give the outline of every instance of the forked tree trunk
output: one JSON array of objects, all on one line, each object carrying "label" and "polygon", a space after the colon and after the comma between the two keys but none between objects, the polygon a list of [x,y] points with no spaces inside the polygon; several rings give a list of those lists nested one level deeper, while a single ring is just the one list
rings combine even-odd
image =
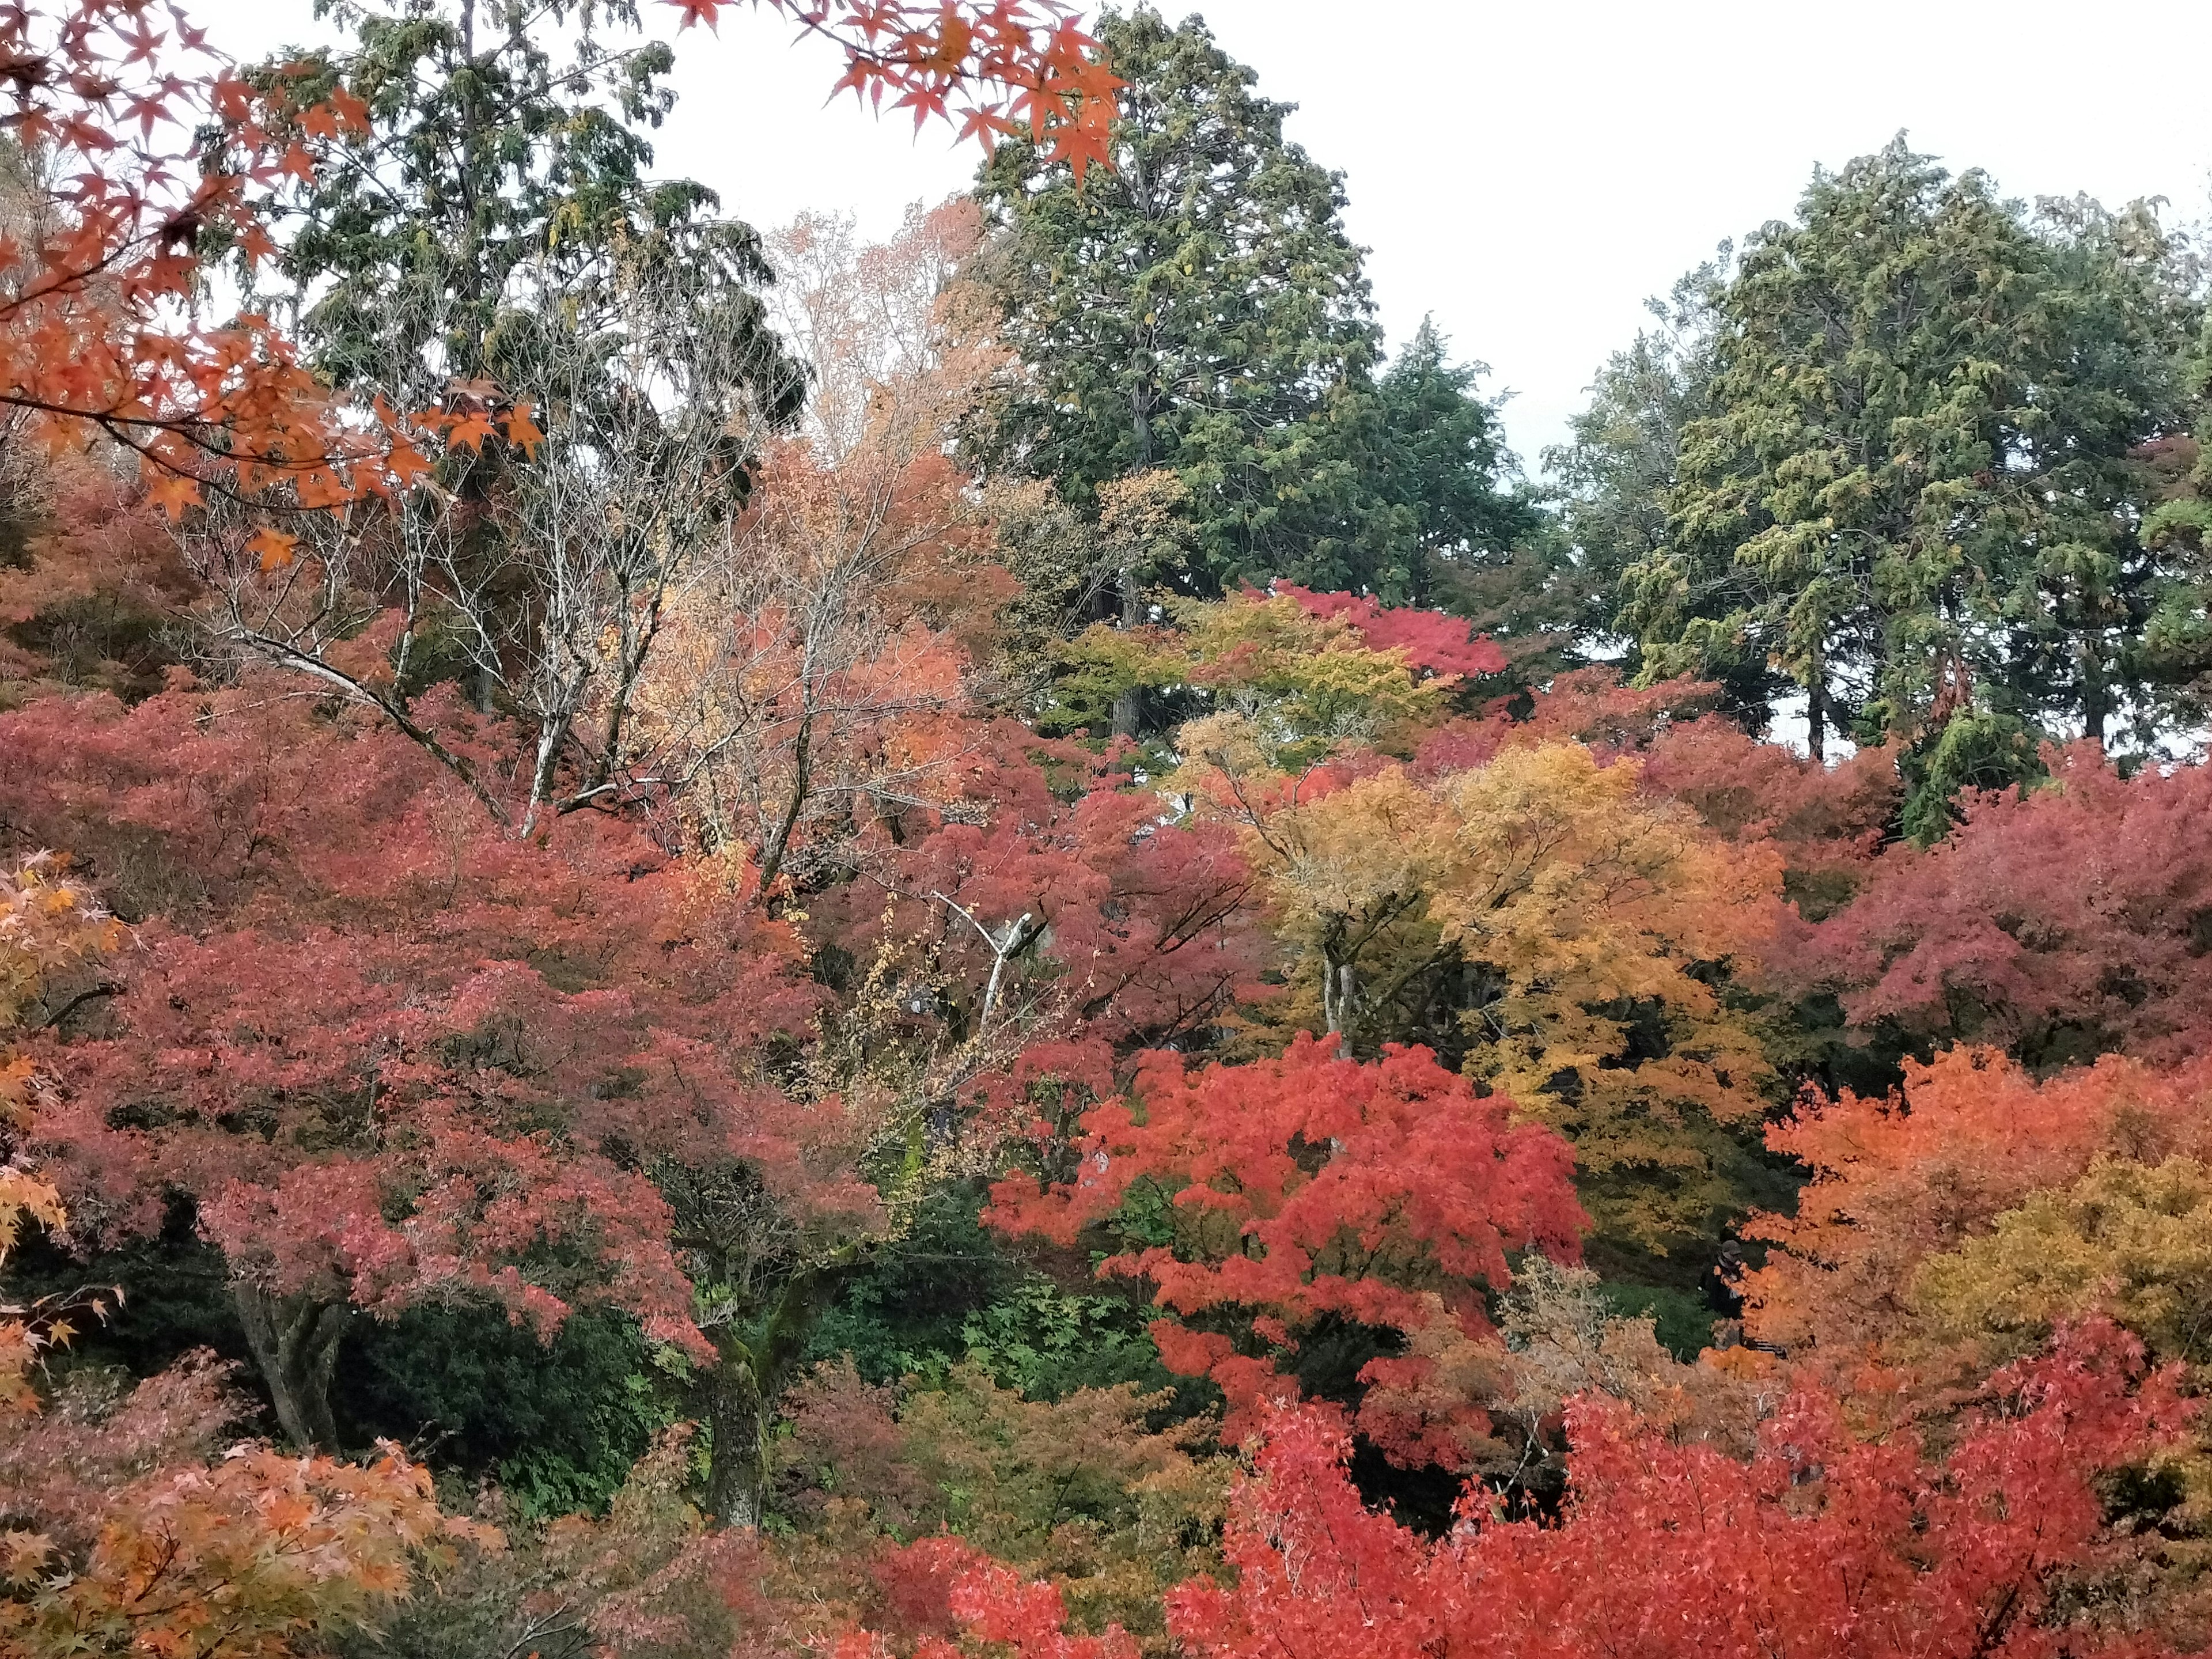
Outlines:
[{"label": "forked tree trunk", "polygon": [[270,1393],[279,1425],[287,1440],[298,1449],[335,1452],[339,1447],[329,1395],[338,1352],[351,1316],[349,1306],[320,1302],[308,1296],[277,1297],[242,1281],[233,1282],[234,1301],[258,1368]]}]

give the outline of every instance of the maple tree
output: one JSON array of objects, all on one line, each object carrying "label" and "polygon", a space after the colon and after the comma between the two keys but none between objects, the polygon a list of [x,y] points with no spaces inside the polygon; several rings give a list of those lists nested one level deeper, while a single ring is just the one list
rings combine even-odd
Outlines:
[{"label": "maple tree", "polygon": [[[1480,1097],[1421,1049],[1392,1049],[1362,1065],[1303,1035],[1279,1060],[1187,1069],[1176,1055],[1150,1057],[1131,1095],[1091,1108],[1054,1156],[1056,1179],[1014,1175],[992,1189],[991,1224],[1073,1244],[1087,1227],[1103,1225],[1116,1244],[1099,1271],[1147,1281],[1165,1315],[1152,1333],[1169,1366],[1219,1383],[1232,1406],[1223,1432],[1233,1440],[1257,1425],[1260,1407],[1292,1386],[1278,1365],[1319,1322],[1334,1319],[1407,1335],[1436,1326],[1480,1335],[1488,1328],[1480,1294],[1510,1282],[1505,1251],[1534,1248],[1571,1257],[1585,1220],[1572,1194],[1569,1148],[1543,1127],[1516,1122],[1504,1096]],[[1377,1360],[1364,1376],[1403,1380],[1425,1362]]]},{"label": "maple tree", "polygon": [[1340,617],[1351,623],[1370,649],[1382,653],[1402,648],[1408,664],[1432,673],[1472,678],[1498,673],[1506,666],[1505,652],[1485,636],[1469,637],[1470,630],[1464,620],[1444,612],[1404,605],[1387,606],[1364,595],[1316,592],[1290,583],[1278,582],[1270,591],[1290,599],[1310,614],[1325,619]]},{"label": "maple tree", "polygon": [[1450,1536],[1429,1542],[1363,1505],[1342,1468],[1349,1449],[1340,1425],[1317,1412],[1277,1415],[1252,1477],[1235,1494],[1225,1549],[1238,1574],[1233,1589],[1199,1582],[1170,1597],[1170,1623],[1189,1653],[1218,1656],[1343,1653],[1567,1656],[1597,1650],[1647,1655],[1973,1655],[2138,1651],[2130,1633],[2074,1613],[2069,1589],[2110,1560],[2096,1474],[2160,1455],[2188,1416],[2169,1371],[2146,1371],[2137,1346],[2106,1325],[2078,1330],[2051,1356],[2003,1373],[1955,1444],[1935,1456],[1905,1434],[1874,1444],[1852,1439],[1832,1395],[1802,1390],[1763,1425],[1748,1462],[1703,1445],[1673,1446],[1615,1404],[1584,1401],[1571,1414],[1572,1486],[1559,1521],[1493,1519],[1472,1498]]},{"label": "maple tree", "polygon": [[[1433,612],[1418,623],[1346,595],[1309,595],[1290,587],[1274,595],[1249,590],[1220,602],[1170,601],[1163,623],[1139,627],[1092,626],[1061,652],[1068,672],[1055,689],[1050,725],[1105,729],[1112,708],[1115,735],[1126,735],[1118,705],[1133,690],[1194,693],[1213,701],[1219,713],[1178,738],[1178,750],[1202,750],[1210,740],[1239,748],[1259,744],[1270,766],[1298,770],[1340,749],[1401,735],[1439,720],[1464,665],[1480,670],[1493,659],[1486,641],[1470,641],[1465,622]],[[1394,629],[1387,643],[1370,637],[1372,629]],[[1429,673],[1431,657],[1450,666]]]},{"label": "maple tree", "polygon": [[2017,1064],[1990,1050],[1959,1048],[1943,1051],[1929,1065],[1908,1064],[1903,1091],[1888,1097],[1843,1091],[1832,1099],[1809,1099],[1791,1119],[1769,1129],[1769,1143],[1811,1170],[1793,1216],[1759,1216],[1745,1231],[1779,1247],[1748,1279],[1747,1322],[1761,1336],[1842,1366],[1901,1334],[1909,1316],[1905,1292],[1922,1261],[1961,1245],[2038,1191],[2070,1188],[2104,1152],[2152,1163],[2170,1155],[2200,1156],[2207,1078],[2203,1061],[2168,1070],[2114,1057],[2038,1082]]},{"label": "maple tree", "polygon": [[2098,1314],[2137,1334],[2156,1356],[2203,1365],[2207,1358],[2197,1315],[2205,1298],[2203,1238],[2209,1175],[2195,1158],[2171,1157],[2154,1165],[2107,1155],[2069,1188],[2032,1193],[2022,1205],[1993,1218],[1987,1231],[1923,1263],[1913,1281],[1912,1301],[1921,1320],[1936,1337],[1984,1340],[2001,1357],[2040,1346],[2059,1327]]},{"label": "maple tree", "polygon": [[2212,902],[2212,880],[2201,835],[2209,780],[2203,767],[2148,768],[2123,778],[2094,745],[2078,744],[2053,755],[2050,782],[2019,799],[2003,792],[1972,795],[1962,804],[1963,823],[1925,852],[1899,845],[1865,872],[1855,901],[1776,953],[1778,966],[1798,984],[1839,994],[1850,1021],[1865,1035],[1892,1026],[1916,1048],[1942,1041],[1997,1044],[2040,1070],[2116,1051],[2166,1061],[2196,1052],[2203,1038],[2206,961],[2199,930]]},{"label": "maple tree", "polygon": [[[64,836],[97,865],[135,851],[158,885],[119,896],[154,909],[98,1034],[50,1054],[67,1086],[35,1127],[90,1238],[157,1228],[167,1192],[188,1191],[231,1261],[240,1309],[288,1433],[304,1445],[335,1437],[325,1394],[348,1307],[395,1309],[418,1297],[476,1293],[505,1304],[515,1317],[556,1323],[568,1304],[550,1284],[597,1285],[673,1338],[696,1345],[686,1285],[665,1245],[666,1212],[643,1174],[592,1149],[625,1133],[650,1151],[687,1121],[717,1144],[775,1100],[712,1065],[694,1071],[702,1040],[729,1032],[734,1058],[756,1034],[804,1018],[805,995],[781,988],[788,947],[732,954],[732,909],[632,832],[607,819],[577,820],[557,849],[516,847],[397,735],[325,723],[301,705],[263,700],[248,684],[225,693],[176,688],[127,712],[49,702],[9,718],[10,808]],[[354,810],[333,817],[327,784],[350,779]],[[159,889],[164,878],[197,891],[198,915]],[[626,920],[612,929],[593,910],[594,890]],[[663,925],[640,930],[643,905],[657,892]],[[581,1143],[563,1114],[602,1117]],[[664,1088],[689,1103],[681,1115],[652,1103]]]},{"label": "maple tree", "polygon": [[[0,1628],[10,1652],[41,1656],[137,1649],[212,1659],[275,1659],[295,1651],[301,1636],[342,1627],[404,1587],[418,1564],[450,1554],[452,1541],[489,1538],[447,1520],[432,1498],[428,1474],[393,1452],[363,1468],[241,1446],[215,1461],[214,1437],[239,1414],[215,1366],[191,1359],[105,1407],[80,1387],[44,1409],[30,1368],[71,1340],[73,1320],[103,1317],[101,1300],[73,1297],[0,1310]],[[38,857],[0,878],[0,1033],[13,1030],[58,980],[115,951],[121,930],[50,857]],[[14,1160],[0,1170],[0,1267],[27,1222],[58,1232],[67,1220],[53,1187]],[[51,1087],[20,1054],[0,1063],[0,1124],[18,1141],[27,1126],[31,1091]]]},{"label": "maple tree", "polygon": [[[1636,761],[1602,765],[1580,744],[1507,749],[1483,765],[1422,778],[1394,765],[1248,821],[1282,935],[1299,953],[1285,1017],[1341,1034],[1358,1048],[1407,1036],[1432,1040],[1569,1136],[1602,1223],[1658,1244],[1671,1232],[1699,1232],[1726,1207],[1727,1127],[1762,1115],[1769,1069],[1749,1026],[1700,966],[1752,957],[1769,927],[1777,870],[1764,847],[1731,848],[1705,832],[1688,811],[1644,792]],[[1249,782],[1230,784],[1240,801],[1255,798]]]},{"label": "maple tree", "polygon": [[[51,854],[38,854],[0,873],[0,1132],[9,1138],[10,1157],[0,1168],[0,1265],[4,1265],[27,1224],[58,1230],[65,1217],[54,1185],[21,1159],[15,1148],[33,1121],[33,1101],[47,1086],[32,1056],[13,1051],[14,1035],[27,1024],[26,1015],[42,1003],[51,980],[66,977],[116,949],[121,928]],[[99,1316],[102,1304],[65,1297],[28,1306],[0,1305],[0,1413],[12,1414],[36,1406],[28,1372],[46,1351],[69,1340],[71,1318]]]},{"label": "maple tree", "polygon": [[393,1451],[366,1467],[243,1447],[215,1461],[124,1481],[66,1517],[93,1537],[89,1547],[64,1554],[54,1539],[17,1530],[4,1534],[10,1593],[0,1596],[0,1627],[14,1651],[33,1656],[154,1650],[204,1659],[275,1659],[307,1650],[315,1637],[353,1626],[404,1589],[417,1565],[450,1559],[457,1542],[473,1540],[473,1528],[442,1516],[432,1495],[428,1473]]},{"label": "maple tree", "polygon": [[1832,766],[1756,740],[1723,717],[1708,715],[1669,723],[1640,747],[1644,786],[1688,805],[1712,829],[1733,842],[1764,844],[1781,856],[1784,894],[1803,919],[1818,921],[1849,900],[1873,874],[1877,856],[1888,841],[1903,787],[1893,751],[1870,746]]}]

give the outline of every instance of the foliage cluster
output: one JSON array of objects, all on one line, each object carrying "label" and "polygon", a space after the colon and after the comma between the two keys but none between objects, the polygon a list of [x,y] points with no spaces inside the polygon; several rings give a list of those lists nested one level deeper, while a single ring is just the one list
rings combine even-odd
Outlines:
[{"label": "foliage cluster", "polygon": [[846,50],[843,88],[987,140],[976,188],[869,246],[833,216],[763,232],[653,163],[674,53],[631,3],[355,0],[322,9],[322,43],[236,69],[138,0],[0,8],[0,1644],[11,1656],[981,1659],[1269,1655],[2166,1656],[2212,1645],[2212,848],[2203,725],[2207,321],[2195,253],[2146,206],[2011,203],[1898,144],[1815,179],[1800,210],[1692,275],[1601,377],[1545,491],[1522,478],[1480,380],[1431,326],[1386,355],[1343,194],[1204,24],[1026,0],[774,4]]}]

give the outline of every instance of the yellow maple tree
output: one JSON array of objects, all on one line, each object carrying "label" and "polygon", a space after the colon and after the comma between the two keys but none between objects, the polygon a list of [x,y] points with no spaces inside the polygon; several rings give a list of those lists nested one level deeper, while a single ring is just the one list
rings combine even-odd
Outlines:
[{"label": "yellow maple tree", "polygon": [[1455,1030],[1464,1068],[1573,1139],[1588,1202],[1601,1226],[1649,1249],[1707,1227],[1737,1202],[1728,1170],[1742,1155],[1739,1129],[1763,1115],[1771,1078],[1745,1011],[1726,993],[1728,969],[1753,954],[1775,915],[1781,872],[1770,850],[1726,845],[1684,807],[1644,792],[1634,760],[1605,763],[1579,743],[1506,749],[1484,765],[1423,779],[1395,764],[1249,821],[1253,853],[1266,869],[1279,931],[1295,950],[1287,1019],[1336,1034],[1358,1050]]}]

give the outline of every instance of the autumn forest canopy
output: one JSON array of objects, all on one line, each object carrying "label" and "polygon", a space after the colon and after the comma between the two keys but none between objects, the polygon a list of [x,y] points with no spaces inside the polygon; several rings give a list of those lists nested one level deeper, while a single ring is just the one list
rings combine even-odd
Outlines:
[{"label": "autumn forest canopy", "polygon": [[845,118],[943,123],[975,146],[974,186],[871,243],[836,212],[754,226],[654,160],[673,64],[734,0],[317,0],[278,58],[228,62],[167,3],[25,0],[0,21],[0,1655],[161,1659],[2159,1659],[2212,1642],[2212,244],[2160,202],[2014,201],[1969,163],[1894,143],[1811,178],[1792,214],[1720,245],[1601,365],[1563,445],[1516,458],[1470,340],[1383,338],[1337,174],[1283,136],[1286,110],[1198,19],[1026,0],[756,0],[842,51]]}]

